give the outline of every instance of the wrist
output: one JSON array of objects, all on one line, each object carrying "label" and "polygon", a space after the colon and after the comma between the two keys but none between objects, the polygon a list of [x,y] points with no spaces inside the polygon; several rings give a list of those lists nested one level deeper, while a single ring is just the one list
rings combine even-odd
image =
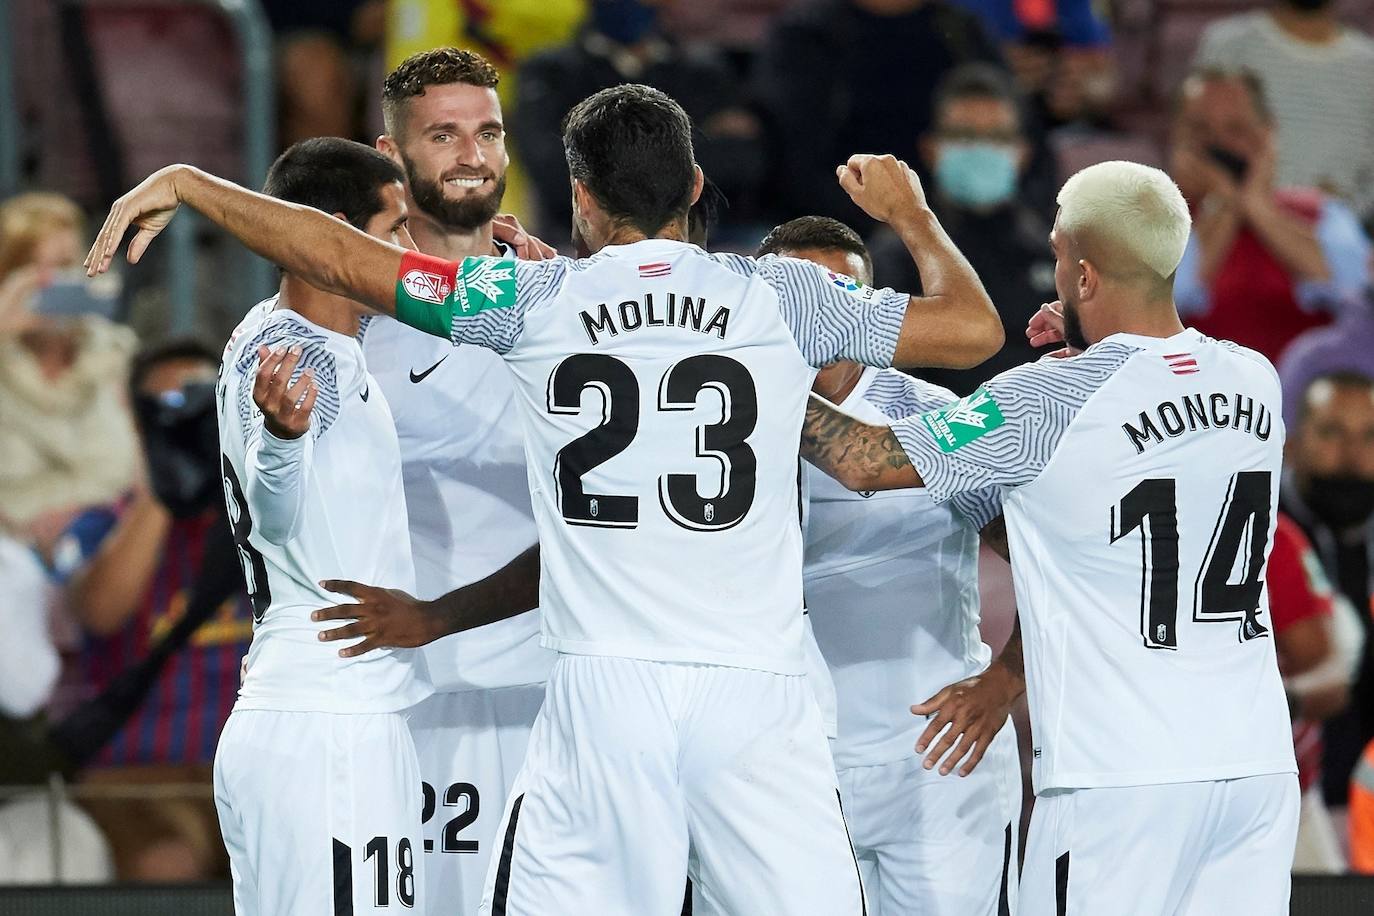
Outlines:
[{"label": "wrist", "polygon": [[990,664],[984,675],[993,680],[1003,692],[1008,705],[1015,702],[1025,691],[1025,684],[1024,677],[999,657]]},{"label": "wrist", "polygon": [[934,212],[924,205],[914,205],[894,215],[888,224],[903,240],[913,239],[920,241],[928,238],[939,225]]}]

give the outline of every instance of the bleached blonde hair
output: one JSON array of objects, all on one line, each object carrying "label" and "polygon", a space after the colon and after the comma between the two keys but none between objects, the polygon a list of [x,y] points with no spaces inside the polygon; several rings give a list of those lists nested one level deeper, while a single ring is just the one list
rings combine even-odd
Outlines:
[{"label": "bleached blonde hair", "polygon": [[1108,161],[1085,168],[1068,179],[1058,194],[1059,215],[1057,225],[1060,232],[1088,247],[1105,262],[1095,265],[1105,273],[1134,272],[1134,265],[1121,264],[1122,260],[1134,261],[1163,280],[1172,276],[1181,261],[1190,232],[1191,218],[1182,194],[1171,178],[1159,169],[1128,161]]}]

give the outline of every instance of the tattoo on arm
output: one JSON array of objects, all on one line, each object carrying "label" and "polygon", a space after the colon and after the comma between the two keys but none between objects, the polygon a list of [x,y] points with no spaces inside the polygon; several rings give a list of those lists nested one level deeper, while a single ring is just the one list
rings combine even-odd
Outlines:
[{"label": "tattoo on arm", "polygon": [[845,414],[823,399],[813,395],[809,399],[801,440],[801,455],[816,466],[852,490],[873,490],[920,486],[920,479],[906,454],[890,427],[870,425]]}]

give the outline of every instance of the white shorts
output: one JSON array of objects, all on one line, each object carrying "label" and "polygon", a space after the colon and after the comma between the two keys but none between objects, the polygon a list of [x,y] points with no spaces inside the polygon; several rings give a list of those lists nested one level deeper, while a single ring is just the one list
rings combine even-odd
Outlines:
[{"label": "white shorts", "polygon": [[481,912],[490,916],[545,916],[552,911],[603,916],[678,916],[683,907],[690,849],[695,863],[693,881],[717,911],[762,916],[859,916],[865,910],[858,873],[841,812],[833,766],[812,688],[806,679],[744,669],[587,656],[562,656],[555,666],[501,830],[502,848],[487,877]]},{"label": "white shorts", "polygon": [[423,783],[423,846],[426,862],[427,900],[445,902],[446,912],[464,916],[477,913],[485,877],[510,789],[523,761],[533,722],[543,701],[544,685],[437,693],[410,709],[409,724],[417,751]]},{"label": "white shorts", "polygon": [[966,778],[923,769],[921,756],[884,765],[846,768],[838,773],[845,814],[862,870],[872,916],[905,916],[912,913],[957,914],[961,916],[1006,916],[1017,912],[1017,872],[1021,799],[1021,777],[1014,724],[1008,720],[973,773]]},{"label": "white shorts", "polygon": [[238,710],[230,716],[221,735],[214,764],[214,793],[223,837],[229,854],[236,916],[335,916],[364,913],[394,913],[398,907],[424,914],[423,856],[420,852],[420,772],[409,730],[402,714],[343,714]]},{"label": "white shorts", "polygon": [[1280,916],[1289,913],[1290,870],[1294,854],[1300,806],[1298,780],[1292,773],[1227,780],[1131,787],[1053,790],[1036,798],[1027,845],[1020,896],[1021,916],[1075,916],[1120,913],[1135,916]]}]

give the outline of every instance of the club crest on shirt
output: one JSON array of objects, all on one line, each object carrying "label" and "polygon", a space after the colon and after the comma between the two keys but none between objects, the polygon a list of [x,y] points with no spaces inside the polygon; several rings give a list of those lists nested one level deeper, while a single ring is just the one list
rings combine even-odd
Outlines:
[{"label": "club crest on shirt", "polygon": [[826,272],[832,283],[838,288],[857,298],[867,301],[873,298],[875,290],[871,287],[861,283],[851,276],[827,270]]},{"label": "club crest on shirt", "polygon": [[413,268],[402,277],[401,282],[405,291],[412,299],[441,305],[452,291],[448,280],[441,275]]},{"label": "club crest on shirt", "polygon": [[516,286],[515,267],[512,261],[488,257],[465,257],[461,265],[457,287],[460,308],[463,314],[468,315],[490,309],[514,307],[516,300]]},{"label": "club crest on shirt", "polygon": [[980,387],[973,393],[943,408],[923,414],[922,419],[942,451],[947,453],[955,451],[1005,423],[1005,419],[998,405],[985,388]]}]

